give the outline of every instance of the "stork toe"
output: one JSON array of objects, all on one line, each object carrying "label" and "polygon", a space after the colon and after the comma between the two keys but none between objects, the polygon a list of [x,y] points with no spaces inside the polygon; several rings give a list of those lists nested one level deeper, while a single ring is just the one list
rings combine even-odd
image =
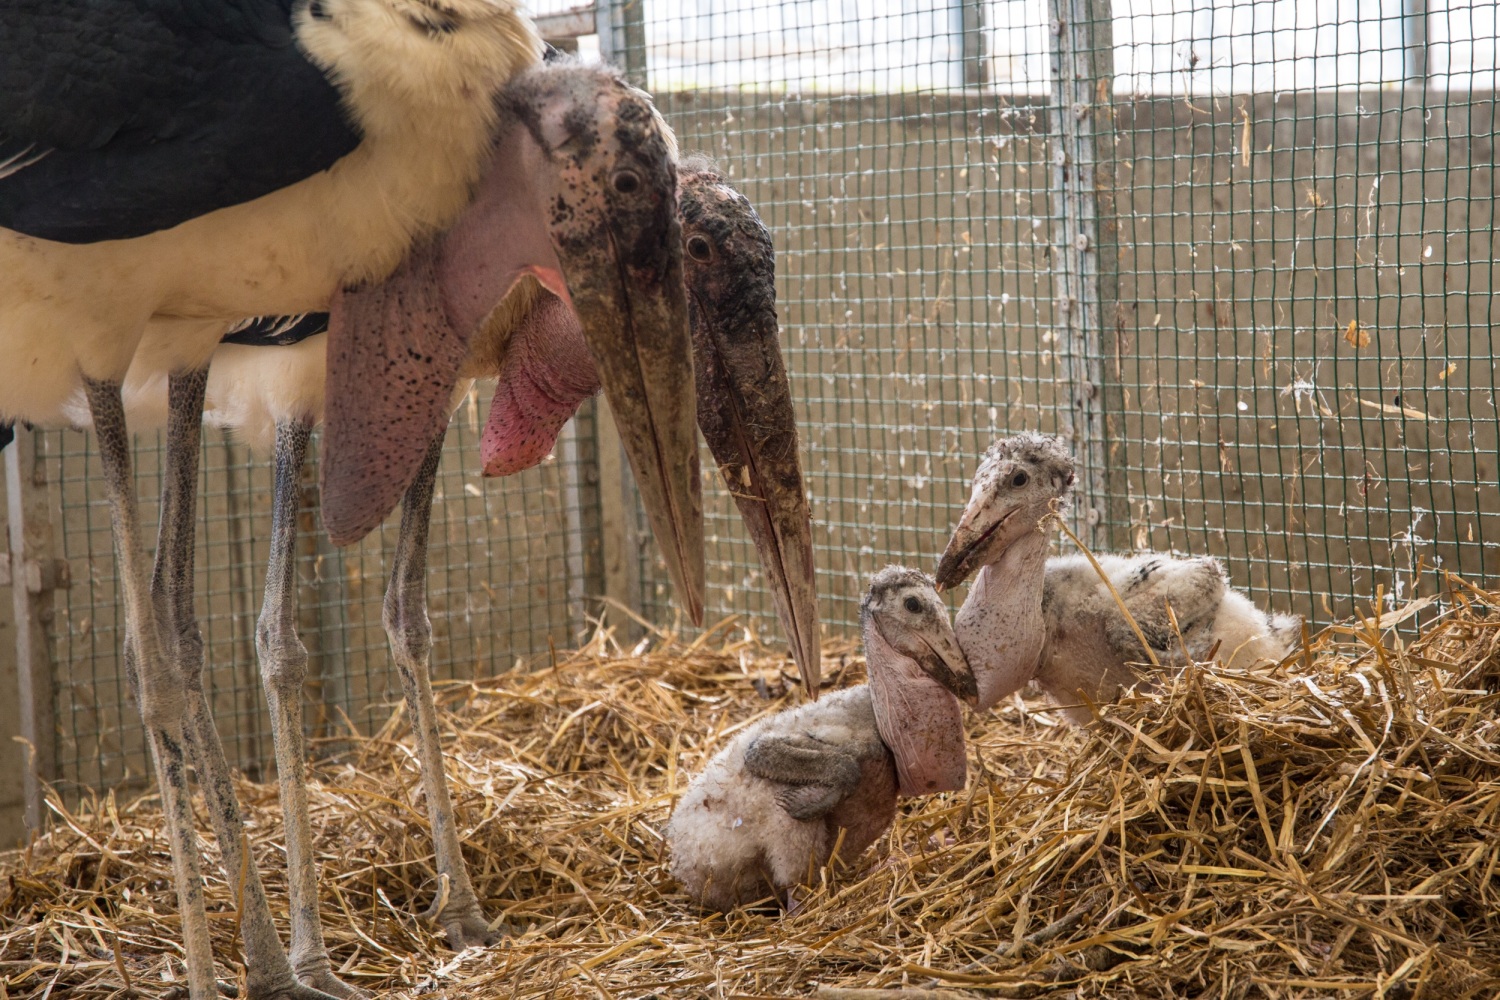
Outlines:
[{"label": "stork toe", "polygon": [[477,909],[473,912],[451,917],[445,916],[438,918],[443,927],[448,946],[455,951],[461,951],[471,947],[489,947],[499,943],[503,935],[499,929],[491,929],[488,923]]},{"label": "stork toe", "polygon": [[[314,987],[300,983],[294,983],[272,991],[247,991],[243,1000],[337,1000],[339,994],[330,994]],[[359,991],[353,994],[344,994],[348,996],[369,996]]]},{"label": "stork toe", "polygon": [[330,969],[322,969],[310,974],[298,975],[302,985],[320,994],[344,1000],[373,1000],[373,994],[345,982],[334,975]]}]

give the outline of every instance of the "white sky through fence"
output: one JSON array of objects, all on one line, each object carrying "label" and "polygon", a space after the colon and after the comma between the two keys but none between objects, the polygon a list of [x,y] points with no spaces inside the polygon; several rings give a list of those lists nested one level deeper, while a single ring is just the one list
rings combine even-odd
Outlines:
[{"label": "white sky through fence", "polygon": [[[926,0],[649,0],[645,7],[653,89],[764,89],[812,92],[895,93],[959,88],[963,82],[961,3]],[[1400,86],[1408,75],[1408,7],[1424,5],[1417,0],[1114,0],[1117,88],[1121,93],[1210,95],[1299,89]],[[1429,86],[1460,90],[1494,90],[1497,72],[1498,0],[1425,0]],[[994,90],[1020,94],[1045,94],[1050,87],[1046,0],[989,0],[985,8],[988,75]],[[537,0],[538,11],[569,7],[568,0]]]}]

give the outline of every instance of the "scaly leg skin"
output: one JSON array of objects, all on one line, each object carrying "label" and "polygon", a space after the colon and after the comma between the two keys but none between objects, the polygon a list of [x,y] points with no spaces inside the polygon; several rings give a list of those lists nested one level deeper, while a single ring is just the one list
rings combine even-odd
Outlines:
[{"label": "scaly leg skin", "polygon": [[247,854],[248,843],[229,768],[203,687],[203,645],[194,607],[195,504],[200,452],[202,409],[208,369],[170,377],[167,467],[152,595],[164,645],[186,697],[188,743],[220,848],[225,876],[238,893],[246,964],[248,1000],[328,1000],[328,995],[298,983],[276,930],[256,864]]},{"label": "scaly leg skin", "polygon": [[425,582],[431,505],[444,434],[440,433],[431,445],[422,466],[403,499],[402,518],[390,583],[383,606],[383,622],[404,690],[418,750],[425,796],[433,834],[439,878],[447,878],[446,898],[440,887],[432,908],[423,917],[444,927],[449,946],[456,950],[495,943],[500,935],[490,929],[481,911],[464,862],[444,770],[438,724],[429,671],[431,627],[426,604]]},{"label": "scaly leg skin", "polygon": [[100,450],[127,619],[127,644],[133,648],[138,702],[155,766],[173,862],[173,874],[181,913],[190,1000],[218,1000],[211,943],[204,905],[202,877],[188,786],[184,718],[187,712],[186,696],[163,652],[150,590],[131,466],[130,446],[119,382],[83,379]]},{"label": "scaly leg skin", "polygon": [[295,573],[298,507],[300,503],[300,479],[312,428],[311,421],[298,420],[278,424],[275,439],[272,538],[262,609],[257,625],[256,642],[264,688],[272,716],[272,728],[287,846],[291,916],[290,963],[300,982],[339,998],[367,998],[371,995],[336,978],[324,941],[319,912],[318,868],[314,853],[305,776],[306,759],[302,699],[309,655],[296,630],[297,597]]}]

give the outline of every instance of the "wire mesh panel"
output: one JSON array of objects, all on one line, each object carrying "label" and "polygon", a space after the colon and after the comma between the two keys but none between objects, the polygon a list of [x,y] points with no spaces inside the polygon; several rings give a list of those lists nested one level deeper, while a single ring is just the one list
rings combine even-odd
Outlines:
[{"label": "wire mesh panel", "polygon": [[[1392,602],[1411,596],[1421,569],[1446,568],[1477,578],[1500,571],[1500,496],[1496,487],[1495,341],[1493,332],[1494,6],[1453,3],[1340,5],[1241,0],[1182,17],[1142,0],[1117,0],[1118,186],[1119,291],[1115,489],[1129,507],[1113,535],[1118,545],[1177,548],[1226,556],[1238,581],[1325,622],[1383,586]],[[1457,41],[1488,24],[1488,42]]]},{"label": "wire mesh panel", "polygon": [[[851,629],[863,576],[890,559],[931,566],[981,450],[997,432],[1071,429],[1060,408],[1073,392],[1056,304],[1062,209],[1048,176],[1062,148],[1050,56],[1067,25],[1062,11],[1091,8],[1112,68],[1094,100],[1060,105],[1065,114],[1105,113],[1098,220],[1106,312],[1098,325],[1105,466],[1098,481],[1099,538],[1112,547],[1172,549],[1223,556],[1235,582],[1270,604],[1328,622],[1383,589],[1391,603],[1413,594],[1420,571],[1444,568],[1491,580],[1500,569],[1493,315],[1494,3],[1350,4],[1249,0],[1192,4],[1153,0],[1103,2],[850,3],[729,0],[708,4],[649,3],[645,10],[647,79],[685,148],[713,154],[775,231],[784,350],[792,373],[816,523],[824,621],[834,632]],[[771,620],[752,552],[721,493],[710,503],[710,615],[750,611],[762,625]],[[645,594],[659,617],[669,596],[659,565],[648,558]]]},{"label": "wire mesh panel", "polygon": [[[516,657],[575,642],[582,622],[581,545],[598,516],[596,495],[578,487],[578,470],[595,464],[586,449],[589,414],[582,435],[571,435],[565,457],[516,477],[486,481],[477,473],[476,447],[486,399],[473,394],[454,415],[433,504],[428,595],[434,634],[432,668],[434,679],[486,676],[510,667]],[[55,623],[57,778],[62,788],[111,788],[150,779],[140,720],[123,671],[124,614],[120,606],[108,506],[98,487],[101,473],[93,438],[78,431],[42,434],[63,556],[72,568],[72,587],[58,593]],[[265,776],[273,755],[253,633],[261,602],[271,523],[269,465],[217,431],[207,431],[200,494],[197,599],[206,652],[206,686],[230,762],[252,776]],[[340,551],[329,545],[316,515],[316,458],[305,469],[298,565],[299,631],[310,653],[306,724],[313,739],[329,739],[379,723],[403,695],[390,663],[380,613],[398,521],[395,517],[362,543]],[[159,441],[142,440],[137,450],[136,478],[147,530],[154,532],[163,450]]]},{"label": "wire mesh panel", "polygon": [[[657,3],[646,6],[648,82],[685,150],[710,154],[773,230],[777,251],[779,313],[813,506],[822,614],[832,631],[852,629],[867,576],[889,561],[905,561],[929,568],[939,552],[979,450],[1008,427],[1056,427],[1054,363],[1046,337],[1052,304],[1047,247],[1051,236],[1045,129],[1046,12],[1038,5],[846,3],[729,1],[715,4]],[[753,611],[757,621],[771,621],[759,565],[722,488],[709,499],[710,616]],[[648,560],[648,615],[660,616],[668,594],[659,570]],[[1004,29],[993,27],[998,7],[1008,14]],[[993,79],[991,87],[969,86],[974,78]]]}]

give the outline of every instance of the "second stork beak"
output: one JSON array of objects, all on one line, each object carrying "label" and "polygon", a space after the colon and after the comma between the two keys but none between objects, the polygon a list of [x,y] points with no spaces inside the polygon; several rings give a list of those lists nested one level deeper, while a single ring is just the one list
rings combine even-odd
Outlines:
[{"label": "second stork beak", "polygon": [[643,501],[681,603],[695,624],[702,624],[705,575],[701,488],[695,427],[696,407],[687,303],[683,285],[681,229],[677,211],[676,178],[667,132],[645,95],[612,77],[577,72],[552,75],[553,86],[598,89],[570,103],[597,109],[590,129],[572,128],[570,139],[553,150],[559,174],[550,208],[550,231],[571,303],[579,319]]},{"label": "second stork beak", "polygon": [[925,638],[932,655],[917,657],[917,661],[926,673],[960,699],[972,705],[977,703],[979,693],[977,679],[953,633],[949,632]]},{"label": "second stork beak", "polygon": [[693,331],[700,426],[756,549],[806,691],[815,699],[821,678],[821,656],[810,511],[801,471],[790,385],[779,347],[774,278],[774,256],[770,236],[746,199],[710,170],[686,168],[681,179],[680,194],[688,258],[685,264]]}]

